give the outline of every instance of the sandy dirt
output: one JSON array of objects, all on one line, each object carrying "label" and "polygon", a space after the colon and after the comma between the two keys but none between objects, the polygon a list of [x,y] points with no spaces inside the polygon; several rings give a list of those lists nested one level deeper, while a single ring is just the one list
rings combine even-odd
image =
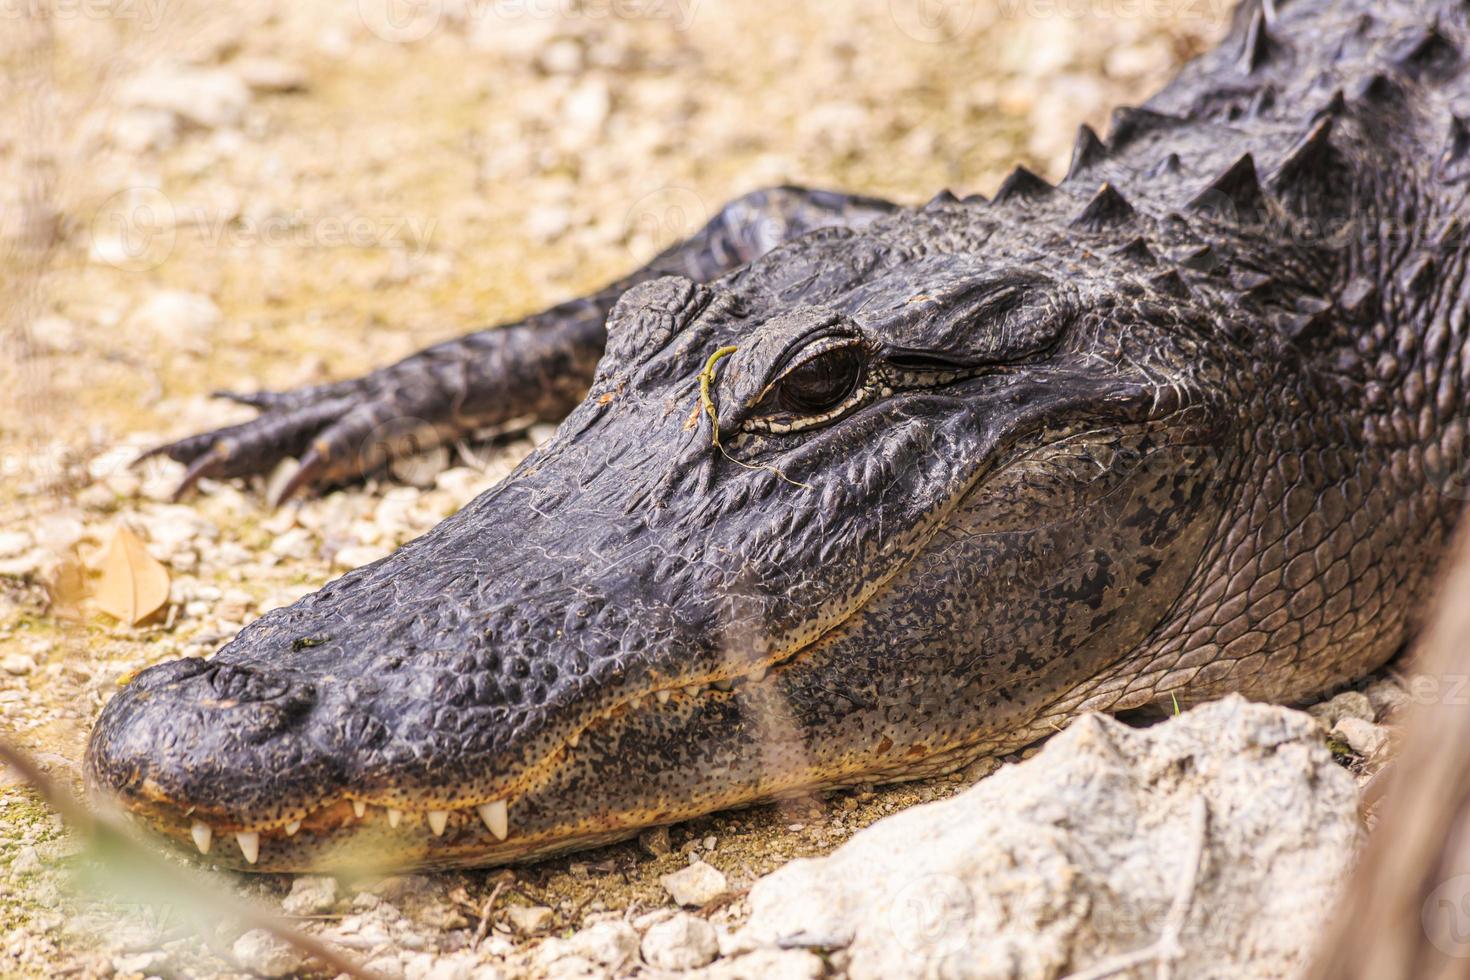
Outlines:
[{"label": "sandy dirt", "polygon": [[[209,4],[185,0],[34,4],[0,4],[0,244],[6,300],[0,345],[0,729],[73,789],[89,724],[123,679],[160,659],[209,655],[247,622],[418,535],[498,479],[549,427],[454,451],[363,485],[271,512],[258,485],[210,483],[177,506],[167,501],[181,468],[167,462],[126,465],[154,442],[249,417],[251,411],[207,398],[214,388],[280,388],[359,373],[425,345],[583,292],[643,261],[742,192],[781,181],[842,188],[918,205],[942,188],[990,193],[1014,162],[1060,177],[1079,121],[1104,129],[1112,105],[1139,101],[1225,28],[1226,3],[983,0],[784,3],[773,0],[570,0]],[[233,969],[157,911],[122,916],[72,887],[77,846],[14,775],[0,770],[0,975],[212,975]],[[630,843],[518,871],[504,903],[547,905],[554,913],[540,934],[566,932],[599,913],[667,906],[658,877],[701,854],[739,889],[791,857],[824,852],[882,814],[961,785],[943,780],[754,809],[676,827],[663,857]],[[396,931],[351,945],[365,957],[403,956],[409,976],[433,956],[467,949],[497,871],[353,885],[330,914],[306,921],[318,932],[393,914]],[[153,622],[129,627],[100,612],[94,598],[100,552],[120,526],[134,530],[171,575],[171,605]],[[476,956],[504,967],[537,942],[496,917]],[[234,886],[276,900],[291,884],[276,876]],[[211,937],[228,955],[231,925]]]}]

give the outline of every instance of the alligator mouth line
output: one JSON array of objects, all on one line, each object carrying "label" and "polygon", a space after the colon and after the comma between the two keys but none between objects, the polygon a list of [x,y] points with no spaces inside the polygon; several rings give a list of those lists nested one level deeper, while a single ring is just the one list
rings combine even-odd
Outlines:
[{"label": "alligator mouth line", "polygon": [[710,681],[698,681],[657,689],[626,699],[599,712],[515,780],[522,792],[503,791],[497,799],[454,806],[427,808],[385,804],[347,795],[299,810],[289,819],[265,823],[244,823],[241,829],[229,830],[229,824],[201,819],[195,806],[181,807],[149,783],[144,784],[149,801],[140,809],[153,812],[178,825],[180,817],[189,824],[188,835],[200,854],[208,856],[221,829],[232,835],[246,864],[257,864],[263,839],[282,841],[293,837],[302,830],[326,832],[383,821],[391,830],[417,823],[435,837],[443,837],[453,821],[480,821],[497,841],[506,841],[511,835],[511,803],[536,783],[537,773],[556,766],[569,751],[577,749],[583,737],[607,721],[635,713],[652,704],[660,706],[702,698],[729,698],[737,696],[742,688],[765,681],[770,671],[794,663],[806,649],[850,617],[851,613],[817,636],[786,653],[751,667],[746,673]]}]

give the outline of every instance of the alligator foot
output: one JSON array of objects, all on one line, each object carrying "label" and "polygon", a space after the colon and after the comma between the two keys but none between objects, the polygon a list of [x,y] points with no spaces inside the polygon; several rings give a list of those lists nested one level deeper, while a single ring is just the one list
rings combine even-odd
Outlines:
[{"label": "alligator foot", "polygon": [[299,459],[299,467],[277,492],[274,505],[301,491],[352,482],[400,458],[524,417],[558,422],[585,396],[606,343],[605,318],[620,296],[636,284],[673,273],[704,283],[741,267],[783,242],[820,227],[857,227],[893,210],[893,205],[875,199],[790,187],[759,190],[730,202],[696,234],[669,247],[643,268],[591,295],[556,306],[517,323],[482,330],[427,349],[362,377],[283,392],[216,393],[260,410],[259,417],[237,425],[187,437],[151,450],[140,459],[164,455],[188,467],[174,495],[178,500],[205,478],[225,479],[268,474],[287,458]]}]

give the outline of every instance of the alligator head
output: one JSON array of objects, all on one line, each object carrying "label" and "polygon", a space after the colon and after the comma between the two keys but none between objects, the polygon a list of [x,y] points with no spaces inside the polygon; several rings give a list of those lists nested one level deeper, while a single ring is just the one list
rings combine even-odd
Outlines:
[{"label": "alligator head", "polygon": [[1140,647],[1184,591],[1223,510],[1240,397],[1223,382],[1232,353],[1218,315],[1127,255],[1094,250],[1085,233],[1040,218],[1001,237],[993,210],[947,203],[895,214],[862,230],[813,232],[709,286],[666,277],[632,289],[610,316],[608,347],[588,399],[512,475],[419,540],[250,625],[212,659],[175,661],[144,671],[106,706],[88,749],[87,777],[155,828],[227,865],[285,871],[365,862],[426,868],[494,864],[610,841],[644,828],[810,788],[918,777],[1032,740],[1076,708],[1090,681]]}]

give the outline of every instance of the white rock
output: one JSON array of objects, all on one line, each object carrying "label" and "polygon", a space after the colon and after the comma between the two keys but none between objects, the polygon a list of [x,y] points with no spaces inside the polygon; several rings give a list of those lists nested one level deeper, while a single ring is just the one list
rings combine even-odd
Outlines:
[{"label": "white rock", "polygon": [[27,531],[21,530],[0,532],[0,559],[13,558],[20,556],[30,550],[33,544],[33,538]]},{"label": "white rock", "polygon": [[220,310],[210,298],[201,294],[174,290],[156,292],[136,308],[128,319],[129,325],[152,332],[156,339],[170,343],[182,349],[199,351],[206,349],[221,318]]},{"label": "white rock", "polygon": [[333,877],[305,875],[296,878],[292,884],[291,891],[282,902],[283,911],[293,915],[313,915],[327,911],[335,905],[338,895],[337,881]]},{"label": "white rock", "polygon": [[697,860],[679,871],[659,876],[660,883],[677,904],[685,906],[701,906],[727,891],[727,878],[719,870],[703,861]]},{"label": "white rock", "polygon": [[365,965],[374,975],[386,980],[406,980],[405,969],[401,958],[397,953],[389,952],[369,960]]},{"label": "white rock", "polygon": [[427,955],[418,955],[409,960],[405,969],[405,980],[469,980],[476,967],[477,961],[473,954],[462,953],[438,957]]},{"label": "white rock", "polygon": [[177,141],[180,125],[180,117],[169,110],[153,108],[134,108],[119,114],[111,126],[111,139],[119,149],[135,154],[166,149]]},{"label": "white rock", "polygon": [[818,955],[804,950],[787,950],[761,949],[737,957],[717,961],[704,970],[690,975],[701,980],[818,980],[828,975],[827,967]]},{"label": "white rock", "polygon": [[116,956],[112,960],[113,969],[119,974],[149,976],[164,973],[169,960],[168,952],[161,950],[148,950]]},{"label": "white rock", "polygon": [[264,930],[256,929],[242,934],[232,946],[233,957],[241,968],[262,978],[277,978],[286,977],[301,971],[305,965],[303,957],[294,949]]},{"label": "white rock", "polygon": [[705,966],[715,958],[718,948],[715,931],[712,925],[703,919],[688,913],[680,913],[665,921],[651,926],[643,938],[641,948],[645,960],[654,967],[672,970],[685,970]]},{"label": "white rock", "polygon": [[1330,732],[1342,718],[1353,718],[1371,722],[1375,719],[1375,711],[1367,694],[1359,691],[1345,691],[1326,701],[1310,706],[1307,710],[1308,714],[1319,719]]},{"label": "white rock", "polygon": [[569,91],[563,100],[561,109],[564,127],[559,133],[572,144],[579,145],[590,144],[598,138],[611,110],[611,90],[606,80],[598,76],[590,76]]},{"label": "white rock", "polygon": [[1389,732],[1387,728],[1356,717],[1343,717],[1337,721],[1332,730],[1332,735],[1341,739],[1358,755],[1364,758],[1373,758],[1389,743]]},{"label": "white rock", "polygon": [[36,521],[33,526],[33,536],[36,544],[52,554],[61,554],[70,550],[86,535],[86,529],[80,520],[68,514],[50,514]]},{"label": "white rock", "polygon": [[345,547],[337,551],[333,559],[334,566],[346,570],[351,570],[379,560],[390,554],[392,549],[378,545]]},{"label": "white rock", "polygon": [[627,923],[620,920],[610,920],[597,923],[579,931],[566,941],[568,951],[571,955],[585,959],[614,971],[635,960],[639,951],[639,938],[635,930]]},{"label": "white rock", "polygon": [[738,938],[759,948],[821,946],[839,950],[851,979],[942,976],[1054,976],[1086,969],[1159,942],[1176,894],[1191,884],[1175,970],[1194,976],[1288,976],[1301,971],[1358,843],[1357,795],[1352,777],[1333,762],[1311,717],[1283,708],[1254,705],[1234,696],[1141,731],[1096,715],[1082,717],[1025,763],[1006,767],[955,798],[908,809],[861,832],[827,858],[794,861],[758,882],[749,894],[750,919]]},{"label": "white rock", "polygon": [[71,353],[82,349],[78,329],[75,323],[68,318],[56,315],[40,316],[30,324],[30,338],[41,351],[49,353]]},{"label": "white rock", "polygon": [[0,659],[0,670],[15,676],[20,676],[31,673],[36,667],[35,659],[26,653],[11,653]]},{"label": "white rock", "polygon": [[37,850],[34,846],[24,846],[19,849],[10,863],[10,871],[12,875],[29,874],[42,870],[42,864],[39,858]]},{"label": "white rock", "polygon": [[516,929],[523,934],[531,934],[539,932],[549,924],[553,915],[553,910],[545,906],[509,906],[506,911],[507,916]]},{"label": "white rock", "polygon": [[251,100],[251,90],[238,75],[223,69],[154,65],[123,85],[118,96],[120,104],[129,108],[162,110],[172,113],[185,123],[207,129],[238,125]]},{"label": "white rock", "polygon": [[306,88],[308,79],[306,71],[299,65],[274,58],[260,57],[239,59],[230,66],[247,87],[256,92],[271,93],[297,92]]}]

